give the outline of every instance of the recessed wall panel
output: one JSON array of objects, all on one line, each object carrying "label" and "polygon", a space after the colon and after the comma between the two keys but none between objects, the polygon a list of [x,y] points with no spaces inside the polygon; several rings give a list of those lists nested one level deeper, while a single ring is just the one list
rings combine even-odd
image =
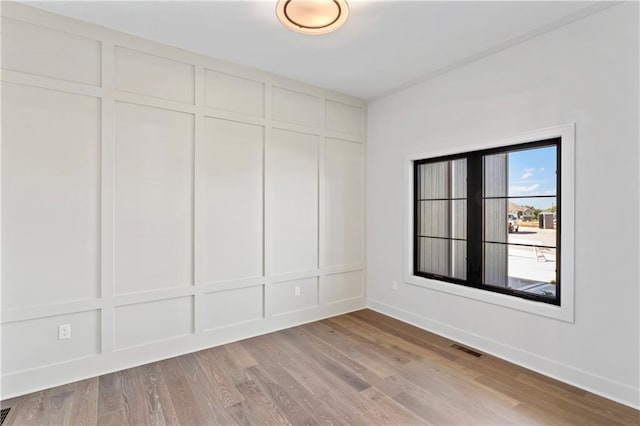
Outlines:
[{"label": "recessed wall panel", "polygon": [[[95,310],[64,315],[53,316],[16,322],[1,324],[2,344],[2,374],[5,375],[25,370],[67,362],[100,354],[100,311]],[[58,340],[58,325],[71,325],[71,339]]]},{"label": "recessed wall panel", "polygon": [[204,329],[215,329],[251,321],[262,319],[264,315],[263,285],[244,288],[225,290],[206,294],[204,295],[203,310],[203,325]]},{"label": "recessed wall panel", "polygon": [[95,86],[99,86],[101,82],[101,43],[94,40],[13,19],[2,17],[2,44],[1,48],[2,68],[9,70],[22,72]]},{"label": "recessed wall panel", "polygon": [[363,280],[362,271],[355,271],[351,272],[326,275],[324,282],[324,286],[325,302],[329,303],[337,301],[359,297],[363,296]]},{"label": "recessed wall panel", "polygon": [[282,314],[312,307],[318,305],[318,277],[275,283],[271,285],[270,299],[268,301],[271,311],[275,315]]},{"label": "recessed wall panel", "polygon": [[274,120],[300,125],[312,127],[319,127],[321,124],[321,103],[318,97],[274,86],[272,94],[272,105],[273,109],[272,114]]},{"label": "recessed wall panel", "polygon": [[217,109],[258,117],[264,117],[264,84],[261,82],[235,76],[207,69],[205,72],[205,106]]},{"label": "recessed wall panel", "polygon": [[364,186],[362,146],[360,144],[327,138],[325,144],[325,203],[324,207],[326,228],[324,232],[325,238],[325,266],[334,266],[360,264],[363,262],[363,190]]},{"label": "recessed wall panel", "polygon": [[94,298],[99,295],[100,161],[100,99],[3,82],[2,87],[2,307],[12,308]]},{"label": "recessed wall panel", "polygon": [[266,223],[270,230],[271,239],[267,254],[270,260],[270,274],[278,274],[299,271],[313,270],[317,268],[318,237],[318,137],[284,130],[274,129],[272,133],[272,139],[266,150],[266,190],[267,202]]},{"label": "recessed wall panel", "polygon": [[203,278],[205,282],[212,282],[262,276],[263,218],[263,147],[264,131],[263,127],[225,120],[205,118],[205,140],[198,150],[199,179],[202,210],[200,226],[203,251]]},{"label": "recessed wall panel", "polygon": [[114,315],[114,346],[116,350],[179,337],[193,333],[193,296],[188,296],[116,307]]},{"label": "recessed wall panel", "polygon": [[115,293],[120,294],[191,285],[192,281],[193,154],[194,118],[189,114],[124,103],[115,103],[115,118]]},{"label": "recessed wall panel", "polygon": [[357,137],[362,136],[363,128],[363,110],[361,107],[357,107],[333,101],[326,101],[326,125],[327,129],[348,135]]},{"label": "recessed wall panel", "polygon": [[116,89],[158,98],[190,104],[194,104],[194,82],[195,78],[193,65],[157,56],[120,47],[115,47],[115,60]]}]

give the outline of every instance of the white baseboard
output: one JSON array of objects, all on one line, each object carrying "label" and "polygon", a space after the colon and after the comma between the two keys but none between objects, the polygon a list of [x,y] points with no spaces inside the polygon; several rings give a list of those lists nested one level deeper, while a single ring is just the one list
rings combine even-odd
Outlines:
[{"label": "white baseboard", "polygon": [[640,389],[603,377],[539,355],[490,339],[396,307],[374,300],[368,299],[368,307],[373,310],[404,322],[453,340],[478,349],[482,351],[526,368],[593,393],[636,409],[640,409]]}]

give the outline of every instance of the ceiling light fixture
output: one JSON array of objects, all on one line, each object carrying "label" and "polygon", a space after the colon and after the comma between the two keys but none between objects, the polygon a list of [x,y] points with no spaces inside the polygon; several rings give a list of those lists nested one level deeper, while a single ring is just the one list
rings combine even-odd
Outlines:
[{"label": "ceiling light fixture", "polygon": [[307,34],[325,34],[336,30],[342,26],[347,20],[349,15],[349,9],[345,0],[279,0],[276,9],[276,13],[281,23],[291,30]]}]

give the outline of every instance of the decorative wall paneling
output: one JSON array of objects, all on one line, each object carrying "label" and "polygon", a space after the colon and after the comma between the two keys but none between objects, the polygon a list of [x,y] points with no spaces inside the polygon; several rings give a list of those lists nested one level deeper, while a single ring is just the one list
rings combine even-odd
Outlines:
[{"label": "decorative wall paneling", "polygon": [[[362,308],[366,305],[364,265],[364,168],[366,109],[364,102],[287,79],[187,52],[15,3],[2,4],[2,399]],[[59,324],[72,324],[72,338],[58,340]]]}]

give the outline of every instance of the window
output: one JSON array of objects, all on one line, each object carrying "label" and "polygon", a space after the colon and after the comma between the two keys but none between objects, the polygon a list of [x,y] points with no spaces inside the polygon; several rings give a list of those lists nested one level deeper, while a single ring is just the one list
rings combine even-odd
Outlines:
[{"label": "window", "polygon": [[560,306],[560,252],[561,208],[560,137],[519,144],[428,159],[413,160],[413,208],[413,275],[552,304]]}]

